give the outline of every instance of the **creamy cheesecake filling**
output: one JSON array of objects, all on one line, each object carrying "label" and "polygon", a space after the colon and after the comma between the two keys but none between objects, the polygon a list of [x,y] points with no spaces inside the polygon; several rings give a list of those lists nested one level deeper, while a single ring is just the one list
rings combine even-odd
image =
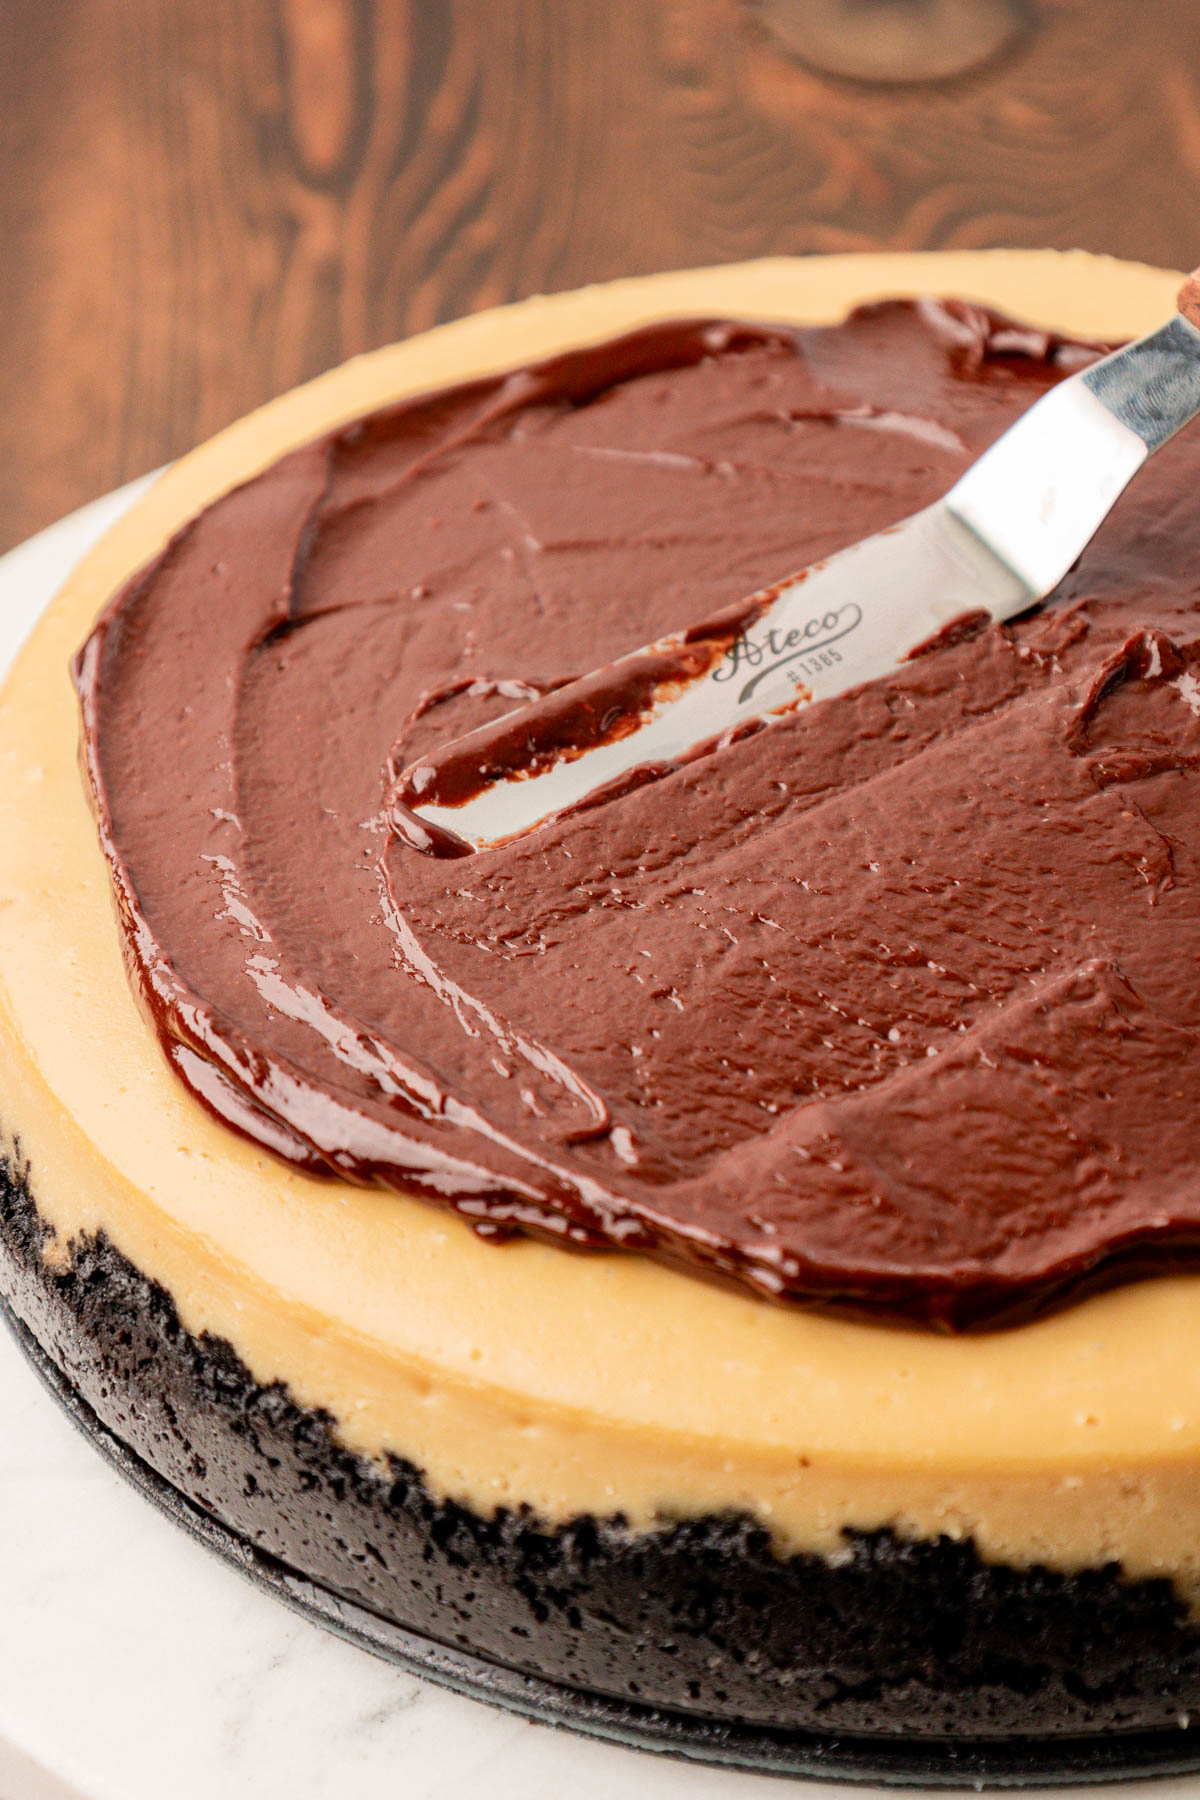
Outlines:
[{"label": "creamy cheesecake filling", "polygon": [[[422,1192],[491,1237],[527,1231],[567,1246],[635,1251],[772,1296],[959,1328],[1011,1323],[1090,1285],[1179,1265],[1200,1243],[1194,1145],[1200,1078],[1200,655],[1199,433],[1184,433],[1143,472],[1043,610],[936,644],[885,679],[790,714],[652,782],[460,863],[427,859],[390,834],[392,779],[410,761],[538,696],[680,624],[724,616],[746,593],[919,510],[1093,347],[960,302],[897,301],[864,308],[833,328],[670,322],[375,413],[294,452],[202,513],[117,597],[78,658],[87,760],[135,977],[175,1071],[223,1120],[302,1166]],[[800,655],[747,629],[713,639],[731,674]]]},{"label": "creamy cheesecake filling", "polygon": [[1009,1332],[957,1339],[773,1308],[627,1256],[571,1257],[530,1241],[495,1250],[419,1201],[299,1175],[219,1125],[175,1083],[127,988],[101,855],[79,781],[67,660],[104,598],[186,519],[226,486],[363,406],[659,316],[706,308],[827,317],[872,291],[954,287],[1059,325],[1114,338],[1147,328],[1169,308],[1174,278],[1118,268],[1107,283],[1086,260],[985,258],[762,267],[627,285],[478,319],[348,368],[246,421],[172,471],[77,574],[34,637],[0,708],[0,824],[6,846],[0,950],[0,1086],[7,1133],[20,1135],[40,1209],[58,1231],[60,1257],[73,1237],[97,1229],[173,1295],[186,1328],[227,1337],[260,1381],[284,1380],[300,1403],[327,1407],[352,1449],[408,1456],[437,1488],[483,1510],[522,1499],[548,1520],[623,1510],[635,1523],[733,1506],[762,1516],[782,1547],[835,1549],[843,1525],[973,1535],[987,1556],[1075,1569],[1117,1557],[1131,1574],[1166,1573],[1193,1588],[1200,1540],[1200,1284],[1188,1276],[1142,1282]]}]

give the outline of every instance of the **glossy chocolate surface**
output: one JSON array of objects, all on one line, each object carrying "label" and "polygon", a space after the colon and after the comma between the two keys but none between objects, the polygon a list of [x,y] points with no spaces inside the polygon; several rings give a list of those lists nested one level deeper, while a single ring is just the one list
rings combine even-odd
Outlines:
[{"label": "glossy chocolate surface", "polygon": [[962,305],[894,302],[818,330],[677,324],[397,407],[305,447],[205,511],[112,605],[78,659],[87,759],[135,978],[178,1075],[229,1124],[305,1167],[419,1191],[497,1237],[522,1229],[564,1244],[637,1250],[773,1297],[964,1329],[1025,1317],[1083,1286],[1178,1264],[1200,1246],[1200,1187],[1191,1150],[1200,1103],[1200,509],[1200,435],[1186,432],[1147,467],[1047,607],[1023,621],[936,644],[894,677],[813,707],[514,843],[459,862],[418,855],[393,830],[396,774],[425,753],[688,621],[708,619],[790,571],[901,518],[940,494],[1007,423],[1090,351]]}]

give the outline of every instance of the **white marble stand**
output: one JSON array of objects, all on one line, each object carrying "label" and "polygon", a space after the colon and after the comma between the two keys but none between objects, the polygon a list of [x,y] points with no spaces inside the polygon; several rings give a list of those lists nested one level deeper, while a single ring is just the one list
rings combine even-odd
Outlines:
[{"label": "white marble stand", "polygon": [[[192,1541],[123,1483],[59,1411],[0,1327],[0,1800],[416,1800],[763,1800],[780,1789],[764,1778],[686,1766],[529,1724],[403,1674],[290,1613]],[[0,560],[0,672],[70,566],[143,485],[136,484],[85,509]],[[1136,1785],[1153,1800],[1200,1800],[1200,1778]],[[805,1795],[871,1793],[809,1782]]]}]

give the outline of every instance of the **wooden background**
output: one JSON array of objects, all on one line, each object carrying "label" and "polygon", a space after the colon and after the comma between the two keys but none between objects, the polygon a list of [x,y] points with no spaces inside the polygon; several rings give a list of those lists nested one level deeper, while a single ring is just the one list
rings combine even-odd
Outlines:
[{"label": "wooden background", "polygon": [[[352,353],[493,302],[613,276],[773,252],[1008,244],[1076,245],[1175,266],[1200,259],[1200,19],[1191,0],[0,0],[0,550],[88,498],[178,453],[256,403]],[[951,81],[869,83],[829,73],[876,43],[896,44],[896,70],[916,76],[947,48],[984,63]]]}]

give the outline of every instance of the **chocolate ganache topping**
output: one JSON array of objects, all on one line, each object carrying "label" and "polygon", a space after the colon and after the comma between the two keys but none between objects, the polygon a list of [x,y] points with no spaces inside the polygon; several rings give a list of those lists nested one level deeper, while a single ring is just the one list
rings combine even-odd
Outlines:
[{"label": "chocolate ganache topping", "polygon": [[[395,406],[304,447],[210,506],[116,597],[77,659],[86,762],[135,982],[178,1077],[226,1123],[303,1168],[415,1192],[454,1209],[482,1233],[636,1251],[779,1298],[961,1330],[1019,1320],[1085,1287],[1177,1265],[1200,1247],[1200,435],[1185,432],[1141,474],[1049,604],[1015,624],[948,635],[894,675],[793,715],[615,799],[472,858],[440,861],[413,851],[393,829],[399,771],[452,738],[908,514],[936,497],[1045,388],[1096,352],[960,303],[885,302],[825,329],[677,323]],[[728,654],[762,659],[751,633]]]}]

